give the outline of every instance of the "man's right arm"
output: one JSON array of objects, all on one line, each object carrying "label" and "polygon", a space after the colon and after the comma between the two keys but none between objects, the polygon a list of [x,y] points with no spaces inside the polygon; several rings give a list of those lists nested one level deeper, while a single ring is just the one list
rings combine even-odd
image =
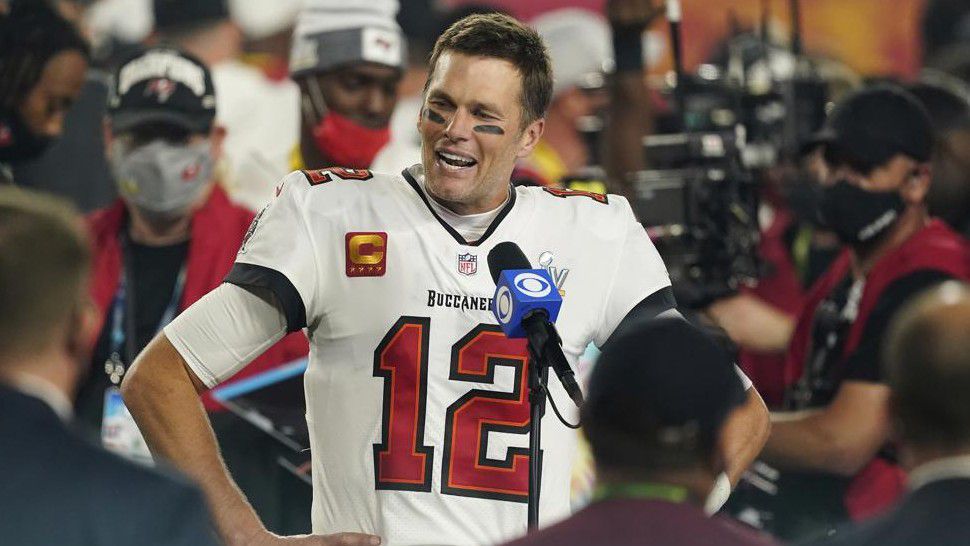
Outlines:
[{"label": "man's right arm", "polygon": [[198,396],[206,387],[188,368],[184,360],[164,333],[160,333],[142,352],[125,378],[122,387],[125,402],[136,421],[154,455],[170,461],[174,466],[188,475],[202,487],[215,517],[217,528],[227,544],[247,544],[266,530],[238,488],[231,479],[218,451],[214,434]]},{"label": "man's right arm", "polygon": [[322,536],[278,537],[269,533],[230,476],[220,456],[214,434],[198,394],[230,376],[286,333],[286,320],[270,292],[224,284],[185,311],[151,342],[138,357],[122,382],[124,400],[155,456],[165,459],[200,485],[212,510],[219,533],[228,545],[249,545],[282,543],[368,545],[377,544],[375,536],[352,534]]}]

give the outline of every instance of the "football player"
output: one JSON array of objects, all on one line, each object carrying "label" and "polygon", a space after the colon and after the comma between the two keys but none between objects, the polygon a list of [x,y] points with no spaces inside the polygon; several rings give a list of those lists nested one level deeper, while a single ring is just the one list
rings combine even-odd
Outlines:
[{"label": "football player", "polygon": [[[602,347],[628,314],[676,312],[664,264],[625,199],[615,196],[509,185],[515,160],[529,154],[541,135],[553,83],[548,58],[538,34],[505,15],[472,15],[451,26],[435,44],[418,128],[423,140],[422,163],[395,175],[339,168],[293,172],[280,183],[278,197],[263,211],[226,282],[180,316],[141,355],[123,384],[125,399],[156,455],[169,459],[200,482],[208,494],[222,534],[229,544],[272,544],[286,539],[267,533],[223,469],[196,394],[223,381],[287,332],[305,328],[311,340],[311,357],[305,380],[312,457],[314,534],[353,531],[382,536],[386,544],[490,544],[526,532],[528,489],[528,353],[524,341],[504,337],[490,310],[494,284],[484,264],[488,251],[501,241],[516,241],[533,262],[554,269],[564,304],[557,323],[566,356],[573,366],[590,341]],[[553,417],[543,423],[540,525],[565,517],[569,508],[569,476],[576,449],[576,434]],[[726,471],[735,479],[758,452],[766,435],[767,412],[752,388],[737,420],[728,430]],[[577,417],[560,383],[552,378],[549,393],[570,420]],[[324,545],[328,537],[289,539]],[[377,537],[352,535],[360,544]]]}]

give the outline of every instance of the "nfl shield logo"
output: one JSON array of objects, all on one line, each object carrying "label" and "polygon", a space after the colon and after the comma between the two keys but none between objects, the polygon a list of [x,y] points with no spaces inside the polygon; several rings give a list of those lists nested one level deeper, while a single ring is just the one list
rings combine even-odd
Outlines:
[{"label": "nfl shield logo", "polygon": [[470,254],[458,254],[458,272],[468,276],[476,274],[477,270],[477,256]]}]

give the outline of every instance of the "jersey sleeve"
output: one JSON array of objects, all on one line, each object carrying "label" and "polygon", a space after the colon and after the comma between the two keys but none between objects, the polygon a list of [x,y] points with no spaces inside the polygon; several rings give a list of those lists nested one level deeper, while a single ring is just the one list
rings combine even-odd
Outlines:
[{"label": "jersey sleeve", "polygon": [[277,190],[277,196],[256,216],[243,241],[234,264],[224,281],[243,287],[266,288],[273,292],[286,317],[287,331],[291,332],[304,328],[307,324],[307,309],[312,303],[318,286],[317,277],[318,270],[314,242],[307,220],[307,193],[311,186],[302,171],[297,171],[284,178]]},{"label": "jersey sleeve", "polygon": [[624,215],[625,233],[621,244],[620,253],[610,280],[598,328],[594,333],[593,342],[601,348],[623,319],[636,308],[648,308],[658,314],[675,306],[668,273],[660,256],[642,225],[637,222],[629,205],[625,199],[616,198],[622,208],[620,214]]},{"label": "jersey sleeve", "polygon": [[280,309],[267,300],[245,289],[229,284],[222,284],[189,307],[164,328],[165,335],[183,358],[190,369],[205,385],[211,388],[228,379],[271,346],[284,337],[286,329],[285,318]]}]

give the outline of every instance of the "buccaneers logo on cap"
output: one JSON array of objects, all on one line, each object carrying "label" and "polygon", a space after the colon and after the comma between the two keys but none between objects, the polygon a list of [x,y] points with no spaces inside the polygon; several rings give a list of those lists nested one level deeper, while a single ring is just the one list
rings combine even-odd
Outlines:
[{"label": "buccaneers logo on cap", "polygon": [[157,96],[159,103],[165,103],[169,99],[176,89],[176,85],[172,80],[164,78],[159,78],[149,82],[145,89],[145,95],[149,96],[153,94]]}]

